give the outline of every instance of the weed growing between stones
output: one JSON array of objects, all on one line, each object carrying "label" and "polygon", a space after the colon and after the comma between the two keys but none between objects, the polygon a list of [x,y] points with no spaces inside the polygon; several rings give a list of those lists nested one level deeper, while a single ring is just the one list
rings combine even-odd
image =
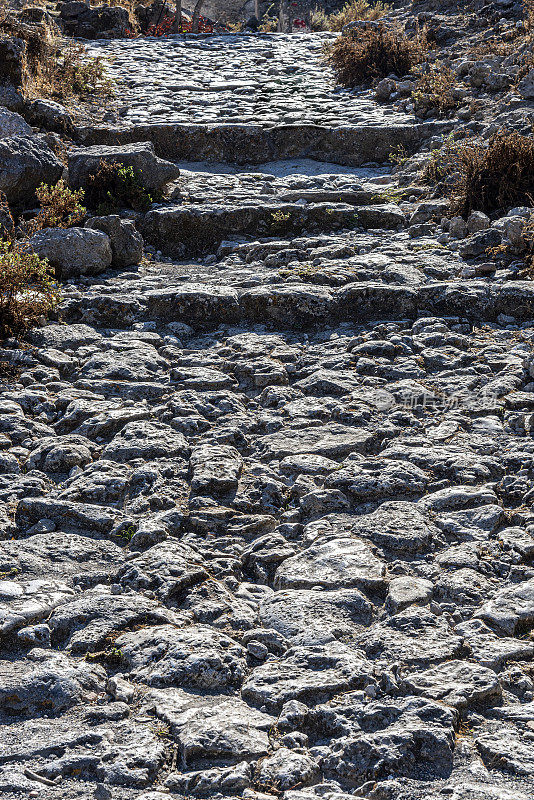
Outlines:
[{"label": "weed growing between stones", "polygon": [[313,31],[341,31],[345,24],[359,20],[377,20],[382,18],[393,8],[388,3],[382,2],[377,2],[371,5],[367,0],[350,0],[338,11],[328,15],[323,9],[317,8],[311,12],[310,24]]},{"label": "weed growing between stones", "polygon": [[326,62],[333,68],[338,83],[345,87],[352,88],[387,76],[393,73],[402,77],[425,58],[428,48],[425,30],[417,31],[411,38],[400,28],[386,28],[382,23],[373,28],[359,29],[356,36],[342,36],[326,49]]},{"label": "weed growing between stones", "polygon": [[54,280],[52,271],[47,261],[39,258],[36,254],[27,251],[21,246],[5,240],[0,240],[0,337],[19,336],[39,321],[40,318],[49,316],[59,301],[59,290]]},{"label": "weed growing between stones", "polygon": [[150,193],[144,188],[141,178],[132,166],[126,166],[112,163],[101,160],[99,168],[95,174],[89,177],[85,197],[88,205],[100,215],[115,213],[122,208],[130,208],[137,211],[145,211],[149,209],[152,203],[161,198],[154,192]]}]

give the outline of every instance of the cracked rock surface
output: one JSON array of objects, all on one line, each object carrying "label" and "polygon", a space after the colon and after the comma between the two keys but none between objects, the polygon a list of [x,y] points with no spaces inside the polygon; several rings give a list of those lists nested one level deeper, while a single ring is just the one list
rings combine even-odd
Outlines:
[{"label": "cracked rock surface", "polygon": [[[325,800],[528,800],[534,796],[534,492],[532,283],[462,279],[459,255],[445,251],[430,237],[410,238],[403,209],[375,198],[392,181],[388,165],[347,168],[296,159],[258,169],[188,164],[170,199],[136,222],[155,252],[142,266],[77,277],[64,287],[63,320],[32,330],[28,347],[1,350],[18,372],[0,391],[0,795],[10,800],[36,792],[46,800],[195,798]],[[302,115],[288,86],[304,105],[307,122],[372,123],[387,137],[385,114],[372,105],[352,108],[329,89],[315,62],[324,36],[310,35],[292,49],[287,38],[116,41],[93,46],[114,51],[116,74],[130,65],[124,123],[180,118],[185,104],[193,107],[197,123],[251,119],[267,128]],[[183,245],[176,222],[193,219],[198,242]],[[145,95],[172,62],[182,72]],[[246,75],[256,68],[262,88],[248,91]],[[194,68],[198,50],[206,56],[206,76]]]}]

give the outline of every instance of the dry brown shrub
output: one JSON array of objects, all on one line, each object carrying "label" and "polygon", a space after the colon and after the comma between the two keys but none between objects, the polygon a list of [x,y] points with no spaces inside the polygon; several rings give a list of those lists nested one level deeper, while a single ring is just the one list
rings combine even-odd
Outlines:
[{"label": "dry brown shrub", "polygon": [[81,205],[84,195],[84,190],[72,191],[62,178],[55,186],[41,184],[36,190],[36,195],[40,205],[39,214],[26,224],[25,231],[29,236],[40,230],[47,228],[67,228],[78,225],[83,220],[87,213],[86,208]]},{"label": "dry brown shrub", "polygon": [[104,59],[88,57],[84,46],[77,43],[71,43],[42,62],[35,78],[35,88],[38,92],[48,96],[65,100],[78,96],[95,95],[104,96],[112,93],[112,82],[109,77]]},{"label": "dry brown shrub", "polygon": [[435,110],[442,114],[446,114],[458,107],[458,102],[455,98],[453,91],[456,85],[455,73],[448,67],[441,65],[431,66],[425,71],[421,71],[418,76],[415,88],[412,93],[412,98],[416,111],[420,112]]},{"label": "dry brown shrub", "polygon": [[424,59],[428,49],[425,32],[420,30],[412,37],[408,37],[401,28],[389,28],[379,23],[376,27],[359,30],[356,36],[341,36],[326,50],[326,62],[332,66],[339,84],[350,88],[385,77],[392,73],[401,77]]},{"label": "dry brown shrub", "polygon": [[534,139],[510,130],[502,129],[496,133],[485,143],[473,139],[460,143],[450,139],[440,151],[434,151],[430,162],[422,177],[432,184],[444,180],[444,187],[451,198],[451,211],[466,217],[473,210],[489,213],[514,206],[534,206]]}]

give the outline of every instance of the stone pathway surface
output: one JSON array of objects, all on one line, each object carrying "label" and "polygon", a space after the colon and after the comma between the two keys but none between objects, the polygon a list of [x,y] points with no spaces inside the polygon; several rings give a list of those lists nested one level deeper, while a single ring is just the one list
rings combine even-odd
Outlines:
[{"label": "stone pathway surface", "polygon": [[407,120],[406,116],[380,109],[366,97],[359,99],[351,91],[335,89],[332,72],[322,64],[323,46],[334,38],[335,33],[287,35],[280,34],[207,36],[198,38],[177,36],[128,40],[97,41],[90,48],[91,54],[104,57],[110,64],[110,73],[120,87],[120,119],[125,125],[146,122],[252,123],[270,126],[303,122],[325,125],[337,125]]},{"label": "stone pathway surface", "polygon": [[[155,800],[167,797],[327,800],[528,800],[534,796],[534,574],[533,291],[531,282],[462,278],[462,261],[428,235],[410,236],[406,220],[425,226],[425,207],[392,202],[389,164],[359,168],[296,160],[245,167],[188,161],[166,202],[135,218],[151,258],[139,267],[72,281],[64,287],[64,321],[33,330],[30,348],[3,352],[20,374],[0,397],[0,711],[2,718],[0,793],[11,800],[37,790],[41,798]],[[239,117],[260,110],[259,95],[213,88],[215,81],[246,87],[252,68],[276,85],[280,109],[265,105],[265,125],[297,113],[315,115],[319,123],[359,116],[376,124],[381,112],[362,109],[350,95],[332,94],[316,65],[323,37],[107,42],[97,48],[122,53],[114,68],[127,74],[127,53],[138,53],[130,68],[131,94],[139,99],[130,121],[160,113],[226,120],[231,96]],[[301,94],[302,111],[284,93],[285,80]],[[142,78],[153,84],[159,73],[162,87],[148,97]],[[170,87],[169,64],[179,73],[181,90]]]}]

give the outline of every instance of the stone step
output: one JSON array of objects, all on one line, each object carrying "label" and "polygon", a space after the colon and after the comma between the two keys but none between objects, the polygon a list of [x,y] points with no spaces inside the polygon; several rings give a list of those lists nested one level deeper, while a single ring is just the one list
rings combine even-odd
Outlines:
[{"label": "stone step", "polygon": [[242,164],[259,164],[279,159],[308,158],[330,163],[358,166],[371,162],[385,162],[391,153],[401,146],[409,150],[418,146],[425,139],[451,130],[453,122],[430,122],[378,125],[345,125],[334,127],[307,124],[277,125],[270,128],[251,124],[223,124],[147,123],[124,127],[101,125],[77,127],[74,139],[83,146],[128,144],[136,142],[151,141],[160,157],[172,160],[222,162]]},{"label": "stone step", "polygon": [[168,256],[178,258],[215,251],[223,241],[236,237],[281,236],[292,234],[297,235],[305,231],[330,231],[344,228],[383,229],[393,230],[405,224],[405,216],[395,204],[379,204],[372,206],[356,206],[340,203],[279,203],[272,204],[233,206],[209,205],[164,206],[150,211],[136,223],[146,241]]},{"label": "stone step", "polygon": [[333,325],[343,322],[357,324],[386,319],[414,319],[427,316],[458,316],[475,321],[495,321],[503,314],[519,321],[532,321],[534,310],[534,285],[529,280],[499,284],[476,280],[465,281],[428,283],[418,286],[403,286],[374,283],[352,283],[338,289],[322,286],[299,284],[264,285],[242,290],[212,284],[188,283],[184,285],[138,292],[134,290],[119,292],[93,290],[66,301],[63,306],[63,319],[71,323],[83,322],[95,326],[122,328],[140,321],[153,321],[164,324],[174,321],[185,323],[198,330],[209,330],[224,324],[263,324],[293,328],[320,325]]}]

